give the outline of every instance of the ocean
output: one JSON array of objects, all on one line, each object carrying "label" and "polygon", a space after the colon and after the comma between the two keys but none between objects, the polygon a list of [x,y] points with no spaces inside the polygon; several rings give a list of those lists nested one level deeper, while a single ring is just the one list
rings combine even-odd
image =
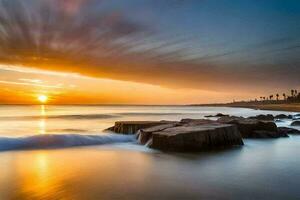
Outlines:
[{"label": "ocean", "polygon": [[[185,118],[202,118],[206,115],[221,113],[245,117],[260,114],[295,114],[290,112],[274,111],[265,111],[242,108],[179,106],[54,106],[50,105],[40,106],[0,106],[0,200],[13,199],[70,199],[74,200],[91,199],[300,199],[300,160],[299,156],[300,142],[300,136],[292,136],[288,138],[272,139],[245,139],[243,147],[219,151],[195,153],[172,153],[153,150],[138,144],[134,136],[109,133],[103,130],[113,125],[115,121],[124,120],[179,120]],[[278,126],[288,126],[290,121],[278,122]]]}]

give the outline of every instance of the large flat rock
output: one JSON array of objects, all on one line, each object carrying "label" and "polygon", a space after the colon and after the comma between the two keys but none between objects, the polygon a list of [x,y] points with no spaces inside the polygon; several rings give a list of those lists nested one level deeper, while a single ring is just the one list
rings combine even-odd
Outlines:
[{"label": "large flat rock", "polygon": [[147,144],[147,146],[151,148],[169,151],[198,151],[221,148],[240,145],[243,145],[242,137],[235,125],[222,124],[218,123],[213,123],[197,125],[189,125],[180,123],[178,124],[167,124],[144,129],[139,130],[138,135],[139,142],[142,144]]}]

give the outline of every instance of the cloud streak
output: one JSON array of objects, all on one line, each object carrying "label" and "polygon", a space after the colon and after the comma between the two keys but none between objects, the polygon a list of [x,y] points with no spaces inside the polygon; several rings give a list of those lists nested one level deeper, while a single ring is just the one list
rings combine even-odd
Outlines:
[{"label": "cloud streak", "polygon": [[4,84],[8,84],[19,85],[28,86],[32,86],[46,88],[58,88],[56,89],[62,88],[62,86],[58,84],[59,85],[48,85],[33,83],[24,82],[20,82],[10,81],[0,80],[0,85],[1,83]]}]

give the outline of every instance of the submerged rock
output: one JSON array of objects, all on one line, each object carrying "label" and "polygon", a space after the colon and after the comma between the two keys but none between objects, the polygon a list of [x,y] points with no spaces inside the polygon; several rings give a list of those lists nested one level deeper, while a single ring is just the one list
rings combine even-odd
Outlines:
[{"label": "submerged rock", "polygon": [[218,123],[209,123],[207,124],[198,125],[180,124],[173,124],[157,126],[145,129],[141,129],[138,133],[139,140],[142,144],[146,144],[151,148],[169,151],[197,151],[227,147],[239,145],[243,145],[242,137],[235,125],[222,124]]},{"label": "submerged rock", "polygon": [[291,123],[291,126],[300,126],[300,121],[295,121]]},{"label": "submerged rock", "polygon": [[137,131],[141,129],[151,127],[166,124],[175,123],[177,122],[165,121],[117,121],[114,126],[107,129],[105,130],[116,132],[114,133],[129,134],[136,134]]},{"label": "submerged rock", "polygon": [[229,124],[233,124],[237,125],[238,129],[242,135],[243,138],[268,138],[266,137],[272,138],[287,137],[287,134],[286,134],[279,132],[277,127],[275,123],[271,121],[268,121],[260,120],[252,118],[234,117],[223,117],[218,120],[217,121],[221,123]]},{"label": "submerged rock", "polygon": [[300,134],[300,130],[294,129],[295,128],[282,127],[278,127],[278,131],[285,134]]}]

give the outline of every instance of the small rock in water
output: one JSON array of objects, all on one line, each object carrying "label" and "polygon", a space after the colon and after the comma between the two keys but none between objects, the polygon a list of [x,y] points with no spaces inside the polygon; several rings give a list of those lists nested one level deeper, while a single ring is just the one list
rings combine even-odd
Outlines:
[{"label": "small rock in water", "polygon": [[295,128],[282,127],[278,127],[278,131],[281,133],[286,134],[300,134],[300,130],[294,129]]},{"label": "small rock in water", "polygon": [[288,118],[293,116],[289,115],[290,116],[283,114],[278,114],[280,115],[276,115],[275,118],[276,119],[288,119]]},{"label": "small rock in water", "polygon": [[267,131],[263,130],[255,130],[251,136],[251,137],[256,138],[275,138],[284,137],[288,137],[288,135],[286,133],[282,132]]},{"label": "small rock in water", "polygon": [[230,116],[225,114],[219,113],[215,115],[210,115],[204,116],[208,118],[215,117],[221,117]]},{"label": "small rock in water", "polygon": [[291,126],[300,126],[300,121],[295,121],[291,123]]}]

